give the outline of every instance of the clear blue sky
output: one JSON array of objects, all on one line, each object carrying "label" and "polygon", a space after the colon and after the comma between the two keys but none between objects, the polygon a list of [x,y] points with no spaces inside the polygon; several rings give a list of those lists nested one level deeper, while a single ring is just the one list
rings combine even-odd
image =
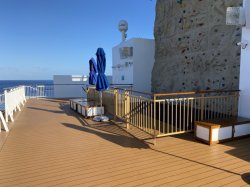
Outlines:
[{"label": "clear blue sky", "polygon": [[106,53],[107,63],[107,74],[111,74],[112,56],[112,47],[120,43],[121,39],[121,35],[118,29],[118,24],[119,20],[124,19],[129,22],[128,39],[133,37],[154,38],[153,34],[154,26],[156,0],[0,0],[0,80],[25,80],[52,79],[54,74],[60,74],[77,75],[88,74],[88,61],[91,57],[95,57],[95,53],[98,47],[103,47]]}]

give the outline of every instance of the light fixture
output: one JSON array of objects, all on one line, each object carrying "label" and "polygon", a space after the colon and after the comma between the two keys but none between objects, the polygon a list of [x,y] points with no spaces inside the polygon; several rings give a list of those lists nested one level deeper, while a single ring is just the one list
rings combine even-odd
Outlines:
[{"label": "light fixture", "polygon": [[248,42],[245,40],[242,41],[237,43],[238,46],[241,46],[242,49],[246,49],[247,45],[248,47]]}]

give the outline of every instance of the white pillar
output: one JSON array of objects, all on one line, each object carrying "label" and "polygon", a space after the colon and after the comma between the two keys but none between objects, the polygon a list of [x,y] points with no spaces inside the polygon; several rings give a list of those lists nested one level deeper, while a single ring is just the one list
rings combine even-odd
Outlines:
[{"label": "white pillar", "polygon": [[[250,118],[250,45],[250,28],[248,27],[243,27],[242,30],[242,41],[247,41],[248,43],[247,47],[245,49],[241,49],[241,54],[240,73],[240,87],[241,93],[240,91],[239,106],[238,115],[242,117],[245,117]],[[246,6],[246,2],[249,1],[249,0],[245,1],[244,2],[244,7],[248,9],[249,10],[245,10],[245,12],[250,12],[250,6]],[[248,16],[246,17],[247,21],[250,21]]]}]

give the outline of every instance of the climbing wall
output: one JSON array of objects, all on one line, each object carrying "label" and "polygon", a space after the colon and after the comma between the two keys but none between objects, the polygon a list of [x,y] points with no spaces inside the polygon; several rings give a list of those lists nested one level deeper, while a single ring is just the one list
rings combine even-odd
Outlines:
[{"label": "climbing wall", "polygon": [[158,0],[156,7],[156,16],[154,32],[156,41],[155,62],[152,74],[152,92],[193,91],[225,89],[239,89],[240,47],[235,44],[241,40],[241,28],[234,26],[228,26],[225,24],[226,14],[226,8],[230,6],[242,6],[242,0]]}]

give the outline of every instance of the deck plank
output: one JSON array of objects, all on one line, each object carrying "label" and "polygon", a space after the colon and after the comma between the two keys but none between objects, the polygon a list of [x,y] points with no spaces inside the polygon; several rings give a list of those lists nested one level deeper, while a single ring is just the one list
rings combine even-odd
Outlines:
[{"label": "deck plank", "polygon": [[98,123],[94,122],[90,119],[84,119],[73,111],[69,109],[69,104],[66,100],[33,99],[28,101],[20,114],[16,116],[14,125],[5,142],[2,146],[0,154],[0,186],[104,186],[153,186],[157,185],[168,186],[198,186],[202,185],[209,186],[214,186],[229,185],[240,186],[247,185],[241,178],[241,174],[250,172],[250,138],[248,138],[211,146],[195,141],[192,134],[186,134],[167,137],[158,139],[156,146],[139,140],[136,138],[143,139],[146,137],[143,133],[134,128],[127,132],[123,124],[115,125],[112,123]]}]

